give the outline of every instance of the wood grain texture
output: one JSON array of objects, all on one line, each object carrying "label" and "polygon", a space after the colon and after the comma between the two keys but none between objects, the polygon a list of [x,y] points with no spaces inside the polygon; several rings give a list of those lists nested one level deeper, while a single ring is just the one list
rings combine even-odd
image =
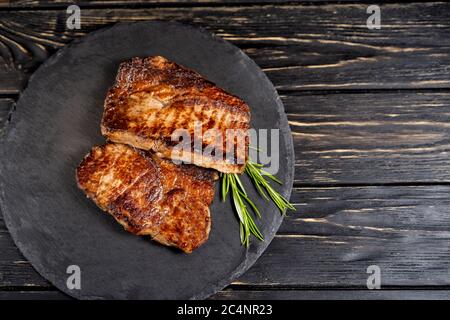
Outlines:
[{"label": "wood grain texture", "polygon": [[[450,294],[448,290],[423,290],[417,289],[415,290],[263,290],[225,290],[218,293],[210,298],[212,300],[325,300],[353,300],[357,299],[364,300],[378,300],[383,299],[396,300],[400,299],[425,300],[450,299]],[[58,291],[0,291],[0,300],[65,300],[71,298]]]},{"label": "wood grain texture", "polygon": [[31,291],[10,290],[6,291],[0,291],[0,300],[66,300],[71,298],[66,295],[59,291],[54,290],[48,291]]},{"label": "wood grain texture", "polygon": [[[266,290],[262,291],[254,290],[241,290],[237,291],[227,290],[218,293],[210,298],[216,300],[303,300],[406,300],[437,300],[442,299],[446,300],[450,298],[450,294],[448,290]],[[51,297],[54,295],[47,294]]]},{"label": "wood grain texture", "polygon": [[448,49],[450,45],[449,27],[450,5],[443,3],[416,3],[403,5],[387,4],[382,5],[383,19],[382,30],[368,30],[365,24],[367,4],[353,4],[262,6],[237,6],[121,9],[82,9],[82,29],[78,31],[67,30],[65,23],[67,16],[65,10],[49,10],[33,11],[25,10],[0,12],[0,49],[2,60],[0,64],[0,93],[16,93],[24,86],[29,75],[38,65],[57,49],[74,38],[82,36],[86,33],[120,21],[136,21],[154,19],[175,20],[203,27],[234,43],[240,47],[261,66],[279,90],[349,89],[360,88],[448,88],[450,84],[449,72],[450,60]]},{"label": "wood grain texture", "polygon": [[[375,186],[364,187],[296,188],[291,200],[296,204],[298,212],[287,217],[276,237],[265,253],[250,270],[237,281],[232,284],[232,288],[252,289],[306,289],[319,288],[328,289],[334,287],[346,289],[366,288],[367,270],[368,265],[377,265],[381,268],[382,278],[382,287],[389,288],[450,285],[448,270],[450,266],[450,248],[447,244],[450,240],[450,186]],[[6,230],[1,226],[0,246],[2,253],[0,260],[1,287],[50,287],[21,256],[9,237]]]},{"label": "wood grain texture", "polygon": [[[78,1],[56,0],[4,0],[0,2],[0,8],[37,8],[35,9],[51,7],[66,7],[72,4],[76,4],[82,7],[115,7],[119,6],[124,7],[160,6],[171,6],[182,5],[180,6],[193,5],[197,6],[206,5],[243,5],[266,4],[274,4],[281,5],[285,3],[287,4],[307,2],[326,2],[323,0],[86,0]],[[337,0],[333,1],[325,1],[328,2],[337,2]]]},{"label": "wood grain texture", "polygon": [[281,95],[287,113],[293,136],[296,153],[295,182],[299,184],[365,184],[450,182],[450,163],[449,159],[450,143],[450,92],[401,91],[399,92],[360,92],[349,94],[336,93],[328,94],[299,94]]},{"label": "wood grain texture", "polygon": [[382,286],[418,286],[449,285],[448,275],[450,248],[447,244],[449,240],[449,186],[400,186],[396,187],[347,187],[296,189],[291,200],[297,204],[298,212],[289,216],[280,229],[278,235],[267,251],[253,268],[240,279],[242,285],[251,283],[266,284],[280,284],[288,286],[317,287],[339,286],[348,287],[365,287],[367,277],[366,270],[369,265],[378,265],[382,271]]},{"label": "wood grain texture", "polygon": [[2,221],[0,228],[0,246],[2,254],[0,256],[0,290],[11,287],[16,287],[16,286],[29,288],[36,287],[50,287],[50,284],[35,271],[28,261],[26,261],[15,245]]}]

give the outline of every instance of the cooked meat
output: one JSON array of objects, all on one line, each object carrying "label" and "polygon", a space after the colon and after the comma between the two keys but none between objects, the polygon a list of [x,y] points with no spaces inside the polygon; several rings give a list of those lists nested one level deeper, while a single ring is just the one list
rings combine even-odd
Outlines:
[{"label": "cooked meat", "polygon": [[155,240],[165,245],[177,247],[188,253],[197,248],[207,240],[210,229],[210,216],[209,207],[214,197],[214,181],[217,177],[217,173],[212,170],[201,168],[191,165],[177,165],[170,161],[162,159],[149,152],[136,149],[126,145],[109,143],[102,146],[94,147],[77,168],[77,181],[80,188],[102,209],[110,213],[127,231],[139,235],[149,235]]},{"label": "cooked meat", "polygon": [[[104,111],[101,127],[103,135],[114,142],[125,143],[144,150],[153,150],[159,157],[185,161],[202,167],[211,168],[227,173],[241,173],[244,169],[248,154],[248,133],[250,118],[249,107],[245,102],[219,88],[194,71],[187,69],[160,56],[144,58],[135,58],[120,65],[115,84],[109,91],[105,100]],[[178,128],[185,130],[182,138],[172,136]],[[181,138],[184,149],[175,147]]]}]

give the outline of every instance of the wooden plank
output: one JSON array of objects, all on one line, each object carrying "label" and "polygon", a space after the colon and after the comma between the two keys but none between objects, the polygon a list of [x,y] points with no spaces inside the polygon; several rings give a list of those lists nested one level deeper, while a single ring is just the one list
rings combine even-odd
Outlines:
[{"label": "wooden plank", "polygon": [[[210,300],[356,300],[378,300],[382,299],[397,300],[433,300],[450,299],[450,290],[418,290],[267,290],[263,291],[253,290],[238,290],[240,291],[226,290],[222,291],[210,297]],[[65,300],[71,298],[58,291],[0,291],[0,300]]]},{"label": "wooden plank", "polygon": [[286,220],[272,244],[251,270],[241,277],[239,284],[279,284],[291,286],[316,287],[342,286],[364,287],[368,276],[366,272],[369,265],[377,265],[381,268],[382,286],[401,286],[450,285],[448,273],[450,265],[450,226],[449,222],[450,202],[450,186],[399,186],[397,187],[346,187],[296,189],[291,200],[297,204],[298,212],[289,216]]},{"label": "wooden plank", "polygon": [[291,94],[282,96],[293,135],[296,158],[295,182],[302,184],[361,184],[450,182],[450,135],[449,131],[450,115],[450,92],[415,92],[399,92],[338,94]]},{"label": "wooden plank", "polygon": [[36,272],[28,261],[27,262],[20,252],[14,244],[1,218],[0,220],[0,250],[2,253],[0,256],[0,290],[10,287],[22,287],[33,288],[50,287],[51,285]]},{"label": "wooden plank", "polygon": [[248,290],[238,291],[226,290],[218,293],[210,298],[214,300],[301,300],[438,300],[450,298],[450,290],[270,290],[260,291],[254,290],[250,291]]},{"label": "wooden plank", "polygon": [[56,290],[50,291],[0,291],[0,300],[66,300],[71,298],[61,292]]},{"label": "wooden plank", "polygon": [[[378,265],[381,270],[381,287],[394,289],[403,286],[411,287],[430,286],[449,286],[450,248],[448,244],[450,240],[450,186],[369,186],[363,187],[295,188],[292,199],[298,209],[298,213],[292,213],[287,217],[278,234],[267,250],[252,268],[237,281],[233,283],[233,288],[242,290],[285,289],[291,290],[320,288],[325,289],[336,288],[349,289],[366,288],[367,275],[367,266]],[[14,246],[5,229],[1,227],[0,247],[2,254],[0,258],[0,287],[19,287],[24,286],[49,287],[48,283],[39,277],[28,263],[24,262],[18,251]]]},{"label": "wooden plank", "polygon": [[[311,2],[326,2],[323,0],[91,0],[77,1],[55,0],[7,0],[0,3],[0,8],[33,8],[66,7],[72,4],[76,4],[82,7],[115,7],[119,6],[124,7],[162,6],[172,6],[179,5],[184,6],[189,5],[193,5],[197,6],[206,4],[209,5],[223,5],[234,4],[244,5],[267,4],[274,4],[281,5],[285,3],[292,4],[292,3]],[[333,1],[326,1],[327,3],[332,2],[338,2],[338,0]],[[379,1],[380,3],[384,1]]]},{"label": "wooden plank", "polygon": [[3,59],[0,63],[0,93],[17,93],[23,86],[30,73],[55,50],[71,40],[84,34],[119,21],[161,20],[175,20],[203,27],[234,43],[242,48],[261,66],[279,90],[292,90],[392,88],[450,88],[450,58],[449,53],[450,35],[447,31],[450,23],[450,5],[445,3],[415,3],[406,5],[382,4],[382,30],[368,30],[365,24],[367,4],[353,4],[311,5],[199,7],[121,9],[82,9],[82,29],[78,31],[66,30],[66,10],[16,11],[0,11],[0,51]]}]

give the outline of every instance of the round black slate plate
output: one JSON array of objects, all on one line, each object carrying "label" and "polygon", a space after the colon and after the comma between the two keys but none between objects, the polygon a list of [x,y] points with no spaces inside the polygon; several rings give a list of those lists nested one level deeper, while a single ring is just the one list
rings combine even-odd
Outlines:
[{"label": "round black slate plate", "polygon": [[[240,245],[238,223],[229,201],[220,202],[218,192],[211,208],[212,228],[208,242],[190,255],[156,244],[149,239],[132,235],[126,232],[108,215],[103,213],[77,188],[74,174],[76,166],[93,145],[103,144],[104,140],[100,133],[100,121],[105,93],[113,81],[120,61],[137,56],[161,55],[199,72],[221,87],[242,98],[251,106],[253,128],[280,128],[280,169],[277,175],[286,183],[279,190],[288,198],[292,189],[294,156],[291,135],[282,104],[273,86],[256,64],[236,47],[205,31],[177,23],[152,21],[129,24],[120,24],[93,33],[68,45],[47,61],[36,71],[19,100],[1,147],[1,208],[8,228],[17,246],[40,274],[61,290],[74,297],[85,299],[128,299],[132,298],[165,299],[205,298],[224,287],[250,267],[270,243],[282,220],[275,206],[260,198],[248,180],[244,181],[257,206],[262,210],[263,218],[257,222],[266,238],[263,243],[254,239],[248,250]],[[71,264],[81,268],[81,289],[68,289],[66,283],[68,275],[66,271]]]}]

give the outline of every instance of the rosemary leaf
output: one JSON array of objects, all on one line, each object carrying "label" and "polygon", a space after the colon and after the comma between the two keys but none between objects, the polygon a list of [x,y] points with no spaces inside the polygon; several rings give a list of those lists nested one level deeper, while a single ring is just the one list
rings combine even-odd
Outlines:
[{"label": "rosemary leaf", "polygon": [[[222,200],[225,201],[230,190],[233,205],[240,222],[240,238],[243,245],[248,246],[250,242],[250,236],[252,235],[263,242],[264,237],[257,226],[253,217],[248,208],[249,207],[258,218],[261,218],[261,213],[254,203],[248,196],[244,186],[238,174],[221,174],[222,181],[221,186],[221,192]],[[287,209],[295,210],[295,207],[272,187],[266,177],[271,180],[279,184],[283,184],[281,180],[262,169],[263,165],[253,162],[249,160],[246,165],[245,172],[253,183],[262,197],[268,201],[272,200],[283,215]]]}]

